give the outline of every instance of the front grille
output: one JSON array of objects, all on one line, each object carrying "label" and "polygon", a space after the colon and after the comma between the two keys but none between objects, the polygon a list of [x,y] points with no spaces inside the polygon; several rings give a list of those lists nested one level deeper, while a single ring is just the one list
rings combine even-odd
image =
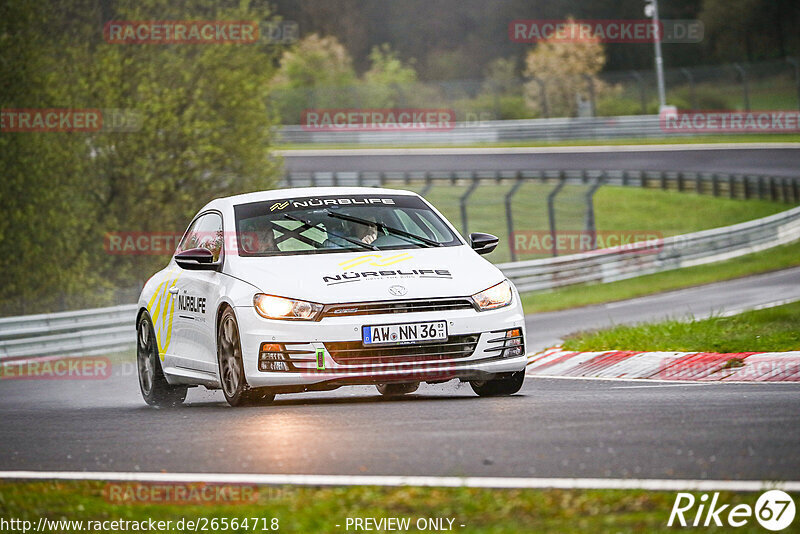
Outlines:
[{"label": "front grille", "polygon": [[325,306],[319,318],[331,317],[407,313],[422,312],[436,312],[467,309],[475,309],[471,300],[467,298],[454,298],[450,299],[437,299],[394,301],[364,302],[360,303],[332,304]]},{"label": "front grille", "polygon": [[373,347],[369,346],[364,347],[361,341],[345,342],[333,342],[325,343],[325,347],[336,363],[342,365],[369,365],[408,362],[435,361],[470,357],[475,350],[479,338],[478,334],[452,336],[444,342]]}]

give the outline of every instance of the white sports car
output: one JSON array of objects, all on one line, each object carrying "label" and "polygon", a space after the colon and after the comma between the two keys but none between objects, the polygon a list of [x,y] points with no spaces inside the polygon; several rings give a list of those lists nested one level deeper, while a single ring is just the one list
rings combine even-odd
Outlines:
[{"label": "white sports car", "polygon": [[415,193],[390,189],[337,187],[276,190],[216,199],[204,206],[192,221],[168,266],[148,280],[139,298],[137,320],[137,352],[139,383],[144,400],[151,405],[181,404],[192,385],[222,390],[231,406],[272,401],[277,393],[330,390],[345,385],[374,384],[384,396],[414,392],[421,382],[468,381],[479,396],[510,395],[521,389],[526,364],[524,314],[517,291],[496,267],[478,255],[493,251],[499,239],[488,234],[472,233],[467,243],[433,206]]}]

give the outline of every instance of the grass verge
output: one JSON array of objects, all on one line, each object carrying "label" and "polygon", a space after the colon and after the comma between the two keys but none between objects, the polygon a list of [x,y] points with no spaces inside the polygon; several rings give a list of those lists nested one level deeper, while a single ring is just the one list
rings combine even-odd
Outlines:
[{"label": "grass verge", "polygon": [[579,146],[634,145],[694,144],[715,143],[775,143],[800,142],[800,134],[733,134],[729,135],[682,137],[642,138],[596,139],[585,139],[554,141],[529,141],[525,140],[489,143],[459,144],[435,144],[386,145],[352,144],[284,144],[275,146],[277,150],[343,149],[418,148],[482,148],[495,147],[499,148],[518,147],[546,147]]},{"label": "grass verge", "polygon": [[[55,520],[171,520],[173,525],[179,520],[205,518],[210,523],[213,518],[277,518],[280,532],[344,532],[347,518],[409,518],[412,526],[408,531],[420,531],[414,526],[418,518],[453,518],[453,531],[492,533],[541,532],[673,532],[675,527],[666,527],[676,496],[675,492],[650,492],[634,490],[504,490],[457,488],[379,487],[315,488],[304,487],[260,488],[256,500],[247,504],[209,504],[197,506],[167,504],[111,504],[104,496],[107,484],[100,482],[43,482],[0,482],[0,506],[3,518],[29,519],[35,526],[40,516]],[[733,505],[741,503],[754,507],[759,494],[722,492],[718,502]],[[764,532],[752,516],[747,525],[736,530],[742,532]],[[223,532],[263,532],[260,528],[254,531],[251,524],[248,529],[209,529]],[[693,512],[686,517],[690,522],[694,517]]]},{"label": "grass verge", "polygon": [[710,265],[679,269],[605,284],[583,285],[571,286],[548,292],[528,293],[521,295],[525,314],[566,309],[627,299],[719,281],[731,279],[800,265],[800,241]]},{"label": "grass verge", "polygon": [[800,302],[789,304],[768,309],[747,312],[729,317],[713,317],[703,320],[681,321],[677,319],[631,326],[619,326],[592,332],[579,333],[567,339],[563,347],[568,350],[584,351],[619,350],[710,352],[764,352],[800,350]]}]

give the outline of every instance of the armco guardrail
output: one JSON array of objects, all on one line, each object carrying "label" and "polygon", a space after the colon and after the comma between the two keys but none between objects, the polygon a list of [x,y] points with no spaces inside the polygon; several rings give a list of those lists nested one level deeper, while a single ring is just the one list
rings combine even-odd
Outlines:
[{"label": "armco guardrail", "polygon": [[559,140],[657,137],[685,137],[693,134],[664,131],[659,115],[623,116],[486,121],[471,123],[457,123],[453,129],[441,131],[408,130],[364,131],[318,131],[298,125],[289,125],[281,127],[279,131],[282,142],[293,144],[361,144],[367,145],[396,144],[402,145],[434,143],[449,144],[485,143],[524,140],[555,141]]},{"label": "armco guardrail", "polygon": [[133,304],[112,307],[57,313],[4,318],[0,319],[0,360],[21,357],[67,355],[88,355],[128,349],[135,343],[135,315],[137,306]]},{"label": "armco guardrail", "polygon": [[[653,251],[653,243],[644,243],[618,250],[601,250],[561,257],[501,264],[497,266],[523,291],[543,290],[587,282],[607,282],[684,267],[704,264],[735,257],[784,244],[800,239],[800,207],[771,216],[731,226],[666,238]],[[0,359],[69,355],[87,355],[129,349],[135,345],[135,304],[107,308],[6,318],[0,319]]]},{"label": "armco guardrail", "polygon": [[640,243],[631,247],[592,251],[568,256],[500,264],[499,268],[512,280],[520,291],[536,291],[589,282],[610,282],[685,267],[700,265],[728,259],[792,242],[800,238],[800,207],[771,216],[730,226],[666,238],[658,242]]}]

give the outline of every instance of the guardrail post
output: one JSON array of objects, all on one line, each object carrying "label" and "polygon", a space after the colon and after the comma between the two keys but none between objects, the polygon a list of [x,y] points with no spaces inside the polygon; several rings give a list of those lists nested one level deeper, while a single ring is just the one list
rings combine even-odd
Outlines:
[{"label": "guardrail post", "polygon": [[662,171],[660,171],[660,181],[661,189],[663,190],[667,190],[667,176],[666,172]]},{"label": "guardrail post", "polygon": [[590,237],[590,250],[596,250],[596,234],[595,217],[593,203],[593,198],[596,192],[603,184],[605,180],[605,172],[602,175],[596,178],[594,183],[587,192],[585,197],[586,205],[586,215],[585,228]]},{"label": "guardrail post", "polygon": [[378,174],[378,178],[379,186],[382,188],[385,182],[385,176],[384,172],[379,172]]},{"label": "guardrail post", "polygon": [[684,191],[684,177],[683,172],[679,172],[677,176],[677,185],[679,193]]},{"label": "guardrail post", "polygon": [[287,172],[285,176],[286,183],[288,188],[292,188],[293,187],[292,180],[292,174],[291,172]]},{"label": "guardrail post", "polygon": [[733,66],[738,72],[740,76],[742,83],[745,110],[750,111],[749,85],[746,71],[742,66],[737,63],[734,63]]},{"label": "guardrail post", "polygon": [[793,197],[794,203],[796,203],[800,202],[800,186],[798,183],[800,180],[797,178],[793,178],[792,181]]},{"label": "guardrail post", "polygon": [[695,177],[695,185],[696,193],[699,194],[703,194],[703,187],[702,174],[698,172]]},{"label": "guardrail post", "polygon": [[743,175],[743,191],[745,201],[750,199],[750,176],[748,175]]},{"label": "guardrail post", "polygon": [[778,193],[777,189],[776,178],[773,176],[771,176],[769,181],[770,197],[772,201],[777,202],[778,200]]},{"label": "guardrail post", "polygon": [[356,180],[357,184],[359,187],[363,186],[363,178],[362,173],[361,171],[357,171],[356,174]]},{"label": "guardrail post", "polygon": [[735,176],[731,174],[732,175],[728,175],[729,198],[733,199],[736,198],[735,191]]},{"label": "guardrail post", "polygon": [[719,182],[717,173],[712,173],[712,193],[714,197],[718,197],[719,195]]},{"label": "guardrail post", "polygon": [[511,261],[517,261],[517,258],[514,241],[514,227],[512,207],[512,201],[514,196],[523,184],[519,171],[516,175],[516,181],[504,198],[508,236],[510,251]]},{"label": "guardrail post", "polygon": [[765,181],[763,176],[758,176],[757,179],[757,186],[758,198],[759,200],[763,200],[765,196]]},{"label": "guardrail post", "polygon": [[624,186],[628,186],[629,184],[628,175],[628,171],[626,170],[624,170],[622,174],[622,185]]},{"label": "guardrail post", "polygon": [[479,185],[479,181],[473,171],[471,178],[472,178],[472,182],[465,193],[460,198],[460,209],[462,222],[463,234],[464,236],[468,236],[468,226],[467,203],[470,196]]},{"label": "guardrail post", "polygon": [[558,256],[556,233],[556,225],[554,204],[556,195],[558,194],[565,185],[566,181],[563,171],[560,172],[559,182],[553,190],[548,194],[547,201],[548,216],[549,222],[552,245],[552,254],[554,257]]},{"label": "guardrail post", "polygon": [[332,175],[332,184],[334,187],[339,185],[339,173],[337,172],[333,172]]},{"label": "guardrail post", "polygon": [[788,179],[784,177],[784,178],[781,179],[781,194],[782,200],[785,204],[790,202],[789,197],[790,197],[788,189]]},{"label": "guardrail post", "polygon": [[645,171],[640,171],[640,185],[643,189],[648,187],[648,181],[647,172]]}]

